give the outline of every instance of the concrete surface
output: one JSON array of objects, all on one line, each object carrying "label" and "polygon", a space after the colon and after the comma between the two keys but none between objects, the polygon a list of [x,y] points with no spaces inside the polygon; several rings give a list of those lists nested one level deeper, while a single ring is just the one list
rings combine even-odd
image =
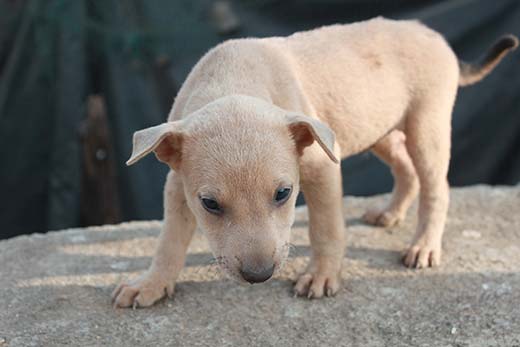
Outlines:
[{"label": "concrete surface", "polygon": [[404,225],[388,230],[362,225],[358,219],[368,204],[380,203],[389,197],[347,198],[345,208],[349,245],[344,262],[344,287],[337,297],[311,301],[293,297],[291,280],[303,269],[309,255],[305,209],[299,209],[294,232],[294,252],[282,275],[266,284],[251,286],[242,286],[221,278],[200,234],[195,239],[173,300],[164,300],[150,309],[113,309],[110,304],[110,292],[121,279],[138,274],[148,268],[160,222],[136,222],[113,226],[68,230],[39,235],[23,236],[0,242],[0,346],[261,346],[520,346],[520,187],[479,187],[452,189],[452,201],[444,244],[443,264],[441,268],[417,271],[404,269],[399,262],[399,253],[411,238],[415,219],[411,214]]}]

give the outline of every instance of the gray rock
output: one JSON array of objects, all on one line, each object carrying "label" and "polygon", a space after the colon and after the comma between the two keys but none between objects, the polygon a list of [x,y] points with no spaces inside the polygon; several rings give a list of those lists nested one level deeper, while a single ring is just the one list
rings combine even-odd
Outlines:
[{"label": "gray rock", "polygon": [[295,247],[287,266],[276,279],[261,285],[243,286],[222,278],[215,266],[210,263],[212,258],[202,237],[196,235],[173,300],[164,300],[149,309],[113,309],[110,304],[110,292],[120,280],[137,275],[149,265],[161,224],[157,222],[133,222],[119,225],[66,230],[39,235],[22,236],[0,242],[0,346],[259,346],[520,346],[520,187],[477,187],[452,189],[450,211],[444,241],[443,263],[440,268],[417,271],[405,269],[400,263],[400,252],[411,238],[415,221],[414,210],[403,225],[389,230],[363,225],[359,219],[366,206],[386,200],[389,196],[368,198],[346,198],[345,210],[349,243],[344,262],[344,288],[336,297],[310,301],[292,296],[292,281],[305,266],[310,252],[306,229],[306,210],[299,209],[293,235]]}]

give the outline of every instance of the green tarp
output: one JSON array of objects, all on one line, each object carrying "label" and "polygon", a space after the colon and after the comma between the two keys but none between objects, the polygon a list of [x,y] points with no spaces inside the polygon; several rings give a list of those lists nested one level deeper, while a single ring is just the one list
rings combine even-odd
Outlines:
[{"label": "green tarp", "polygon": [[[100,94],[105,98],[113,142],[122,215],[123,220],[162,218],[162,188],[167,168],[151,157],[128,169],[124,164],[131,151],[131,139],[133,131],[164,122],[177,90],[193,65],[208,49],[223,40],[234,37],[284,35],[326,24],[347,23],[380,15],[392,18],[418,18],[443,34],[462,58],[469,60],[476,58],[502,33],[520,34],[520,0],[491,1],[485,0],[405,1],[388,0],[298,1],[245,0],[232,2],[232,9],[239,23],[238,30],[223,35],[211,20],[216,1],[163,0],[141,1],[28,0],[0,2],[0,148],[2,160],[0,166],[0,238],[21,234],[76,226],[80,225],[81,177],[83,173],[79,132],[80,123],[86,116],[86,100],[89,95]],[[520,180],[520,51],[506,59],[484,82],[460,91],[453,118],[453,148],[449,179],[452,185],[464,185],[480,183],[513,184]],[[392,181],[388,170],[370,154],[362,154],[343,162],[345,193],[363,195],[390,190]]]}]

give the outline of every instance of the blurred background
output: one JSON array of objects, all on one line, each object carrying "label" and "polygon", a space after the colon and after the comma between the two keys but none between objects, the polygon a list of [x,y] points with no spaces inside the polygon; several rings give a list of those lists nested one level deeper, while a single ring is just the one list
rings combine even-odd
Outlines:
[{"label": "blurred background", "polygon": [[[133,220],[162,218],[162,189],[168,168],[150,156],[130,168],[124,164],[131,151],[133,131],[165,122],[175,96],[191,68],[208,49],[224,40],[236,37],[285,35],[327,24],[353,22],[381,15],[395,19],[417,18],[444,35],[461,59],[472,60],[480,56],[496,38],[505,33],[520,34],[520,0],[447,0],[443,1],[377,0],[235,0],[102,0],[0,0],[0,239],[20,234]],[[453,143],[449,180],[452,186],[479,184],[517,184],[520,179],[520,50],[506,58],[489,77],[477,85],[460,90],[453,116]],[[343,161],[345,195],[367,195],[391,191],[392,179],[389,170],[368,152]]]}]

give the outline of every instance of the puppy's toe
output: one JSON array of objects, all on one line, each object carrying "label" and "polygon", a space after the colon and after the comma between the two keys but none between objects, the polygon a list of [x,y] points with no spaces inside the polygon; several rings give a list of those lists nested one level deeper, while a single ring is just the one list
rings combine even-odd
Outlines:
[{"label": "puppy's toe", "polygon": [[362,216],[362,220],[366,223],[372,225],[386,227],[391,227],[399,224],[403,219],[401,215],[395,211],[384,209],[377,209],[373,208],[375,209],[370,209]]},{"label": "puppy's toe", "polygon": [[139,293],[139,289],[128,285],[129,284],[123,284],[119,290],[117,294],[118,295],[113,298],[114,307],[129,307],[133,305],[134,299],[138,294]]},{"label": "puppy's toe", "polygon": [[294,292],[296,296],[303,296],[307,295],[310,285],[312,282],[312,275],[308,273],[300,276],[297,281],[294,287]]}]

